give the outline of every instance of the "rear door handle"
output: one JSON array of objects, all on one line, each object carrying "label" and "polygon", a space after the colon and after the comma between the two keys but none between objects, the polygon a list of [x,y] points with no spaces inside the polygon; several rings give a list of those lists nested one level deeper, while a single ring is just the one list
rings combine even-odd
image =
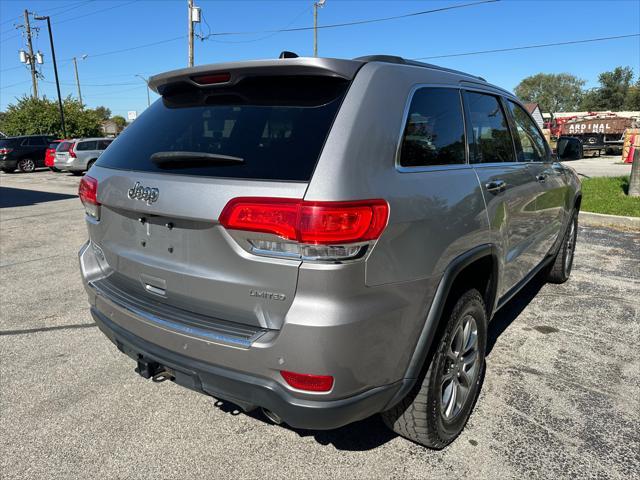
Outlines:
[{"label": "rear door handle", "polygon": [[506,182],[502,180],[494,180],[485,184],[487,191],[494,193],[498,193],[504,191],[506,188]]}]

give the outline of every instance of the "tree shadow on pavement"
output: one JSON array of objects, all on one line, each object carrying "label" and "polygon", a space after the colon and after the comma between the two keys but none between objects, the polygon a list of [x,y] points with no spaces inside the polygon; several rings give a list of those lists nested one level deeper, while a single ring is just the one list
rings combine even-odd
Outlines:
[{"label": "tree shadow on pavement", "polygon": [[5,187],[0,187],[0,208],[5,208],[27,206],[49,202],[74,198],[78,196],[73,195],[40,191],[34,190]]}]

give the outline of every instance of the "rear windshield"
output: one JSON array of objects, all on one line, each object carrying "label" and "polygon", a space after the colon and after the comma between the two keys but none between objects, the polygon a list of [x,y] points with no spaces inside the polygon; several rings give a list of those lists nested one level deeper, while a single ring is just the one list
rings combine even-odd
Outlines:
[{"label": "rear windshield", "polygon": [[56,152],[68,152],[71,148],[73,146],[74,142],[63,142],[59,143],[56,149]]},{"label": "rear windshield", "polygon": [[60,142],[53,142],[48,145],[48,149],[54,149],[54,150],[58,147],[59,143]]},{"label": "rear windshield", "polygon": [[[165,96],[150,107],[122,133],[100,157],[96,165],[104,167],[149,172],[161,172],[177,174],[271,180],[306,181],[310,179],[327,136],[349,83],[340,79],[316,77],[282,77],[258,78],[254,77],[243,81],[233,88],[194,89],[185,87]],[[214,154],[242,158],[243,163],[192,162],[188,159],[164,163],[150,160],[151,155],[159,152],[182,152]]]}]

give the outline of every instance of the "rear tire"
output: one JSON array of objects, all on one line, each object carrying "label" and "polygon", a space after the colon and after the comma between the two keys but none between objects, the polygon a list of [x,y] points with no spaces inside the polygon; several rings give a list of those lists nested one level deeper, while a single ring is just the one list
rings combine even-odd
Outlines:
[{"label": "rear tire", "polygon": [[446,326],[436,342],[436,350],[430,364],[410,394],[391,409],[382,413],[383,422],[396,433],[423,446],[435,449],[442,449],[453,441],[462,431],[470,415],[478,395],[484,372],[487,335],[487,317],[483,298],[477,290],[471,288],[459,297],[448,315]]},{"label": "rear tire", "polygon": [[84,172],[80,171],[71,171],[72,175],[77,176],[79,176],[83,175]]},{"label": "rear tire", "polygon": [[24,173],[30,173],[34,171],[35,171],[36,166],[34,161],[30,159],[26,158],[27,159],[23,159],[19,160],[17,166],[20,171]]},{"label": "rear tire", "polygon": [[547,275],[547,282],[559,284],[566,282],[569,278],[572,268],[574,257],[578,226],[578,212],[574,210],[567,229],[563,238],[561,246],[551,267]]}]

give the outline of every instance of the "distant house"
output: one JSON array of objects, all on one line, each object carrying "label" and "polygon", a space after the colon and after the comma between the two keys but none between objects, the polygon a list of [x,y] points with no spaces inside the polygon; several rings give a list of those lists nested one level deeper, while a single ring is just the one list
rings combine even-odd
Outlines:
[{"label": "distant house", "polygon": [[544,121],[542,113],[537,103],[525,103],[525,107],[532,116],[540,128],[544,128]]},{"label": "distant house", "polygon": [[121,131],[116,122],[110,119],[102,121],[101,128],[102,132],[105,137],[116,137]]}]

